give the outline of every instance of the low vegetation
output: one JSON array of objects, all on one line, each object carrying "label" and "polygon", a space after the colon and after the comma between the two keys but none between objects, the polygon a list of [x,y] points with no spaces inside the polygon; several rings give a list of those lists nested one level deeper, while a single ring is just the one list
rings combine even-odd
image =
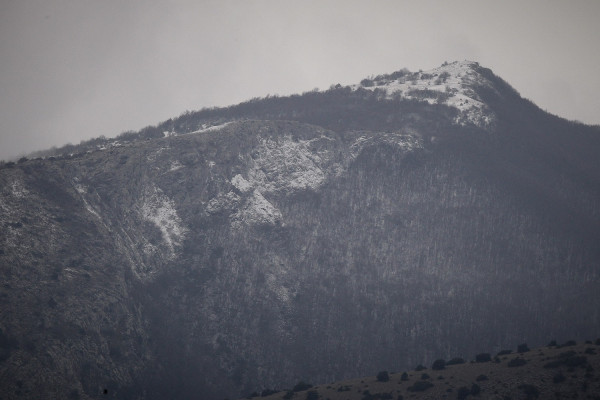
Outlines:
[{"label": "low vegetation", "polygon": [[[391,399],[396,400],[430,398],[461,399],[482,398],[516,399],[578,398],[600,399],[600,367],[600,340],[578,344],[573,341],[531,350],[525,345],[519,345],[517,354],[507,349],[499,352],[495,363],[487,353],[478,353],[470,363],[461,358],[454,358],[447,362],[441,358],[433,361],[431,370],[444,371],[444,375],[430,376],[420,364],[415,370],[398,373],[393,373],[383,370],[373,377],[315,386],[300,382],[292,389],[260,396],[268,400],[290,399],[301,400],[307,399],[314,400],[376,400]],[[548,379],[548,369],[555,370]]]}]

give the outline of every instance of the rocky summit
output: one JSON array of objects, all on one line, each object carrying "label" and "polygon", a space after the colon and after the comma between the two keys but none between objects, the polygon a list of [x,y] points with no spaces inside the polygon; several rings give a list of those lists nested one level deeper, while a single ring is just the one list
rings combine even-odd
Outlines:
[{"label": "rocky summit", "polygon": [[541,111],[488,69],[471,62],[456,62],[425,72],[401,71],[368,78],[358,84],[286,97],[271,96],[224,108],[203,109],[112,139],[100,138],[0,164],[0,395],[1,399],[42,398],[87,399],[217,399],[238,397],[267,388],[292,387],[297,381],[328,382],[370,375],[379,370],[399,371],[439,359],[472,355],[484,348],[494,352],[523,341],[537,347],[551,340],[597,337],[600,318],[600,128],[568,121]]}]

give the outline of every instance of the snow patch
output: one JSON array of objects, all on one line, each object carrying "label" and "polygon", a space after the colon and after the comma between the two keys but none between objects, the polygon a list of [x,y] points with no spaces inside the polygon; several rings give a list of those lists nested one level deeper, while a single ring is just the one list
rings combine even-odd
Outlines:
[{"label": "snow patch", "polygon": [[241,199],[237,194],[232,191],[225,194],[221,194],[216,197],[211,199],[208,203],[206,207],[206,212],[210,214],[216,214],[222,212],[232,212],[236,210],[241,201]]},{"label": "snow patch", "polygon": [[230,217],[234,228],[244,224],[251,225],[268,225],[273,226],[281,222],[282,216],[281,212],[268,201],[264,197],[258,190],[254,190],[251,197],[245,203],[244,207]]},{"label": "snow patch", "polygon": [[16,180],[11,183],[11,193],[14,197],[19,198],[23,198],[29,195],[30,192],[24,186],[21,181]]},{"label": "snow patch", "polygon": [[157,226],[161,232],[163,239],[170,251],[172,258],[175,254],[176,247],[181,246],[187,230],[182,224],[181,218],[177,214],[173,200],[169,199],[159,188],[152,186],[146,190],[141,209],[141,214],[144,219],[151,222]]},{"label": "snow patch", "polygon": [[181,161],[176,160],[171,162],[169,170],[170,172],[178,170],[184,167],[183,166],[180,162]]},{"label": "snow patch", "polygon": [[252,185],[239,174],[235,176],[231,179],[231,181],[232,185],[237,188],[240,192],[245,193],[251,190],[252,189]]},{"label": "snow patch", "polygon": [[425,148],[424,147],[422,138],[415,134],[395,133],[385,133],[368,137],[364,135],[359,137],[350,147],[350,153],[353,158],[356,158],[365,147],[371,146],[380,143],[384,143],[397,148],[406,153]]},{"label": "snow patch", "polygon": [[314,190],[321,186],[326,178],[326,174],[322,167],[329,156],[326,150],[318,151],[311,151],[312,142],[323,139],[319,138],[308,140],[294,140],[291,136],[287,135],[276,140],[269,138],[262,138],[254,153],[252,165],[248,172],[248,180],[251,185],[264,193],[270,193],[284,191],[297,191],[310,189]]},{"label": "snow patch", "polygon": [[202,125],[201,129],[191,132],[189,133],[192,134],[203,133],[220,130],[231,124],[231,121],[222,124],[209,126],[210,125],[204,124]]}]

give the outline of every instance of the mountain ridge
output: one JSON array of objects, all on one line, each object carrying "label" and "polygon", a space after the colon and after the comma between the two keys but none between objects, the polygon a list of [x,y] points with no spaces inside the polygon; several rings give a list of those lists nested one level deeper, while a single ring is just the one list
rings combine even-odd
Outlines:
[{"label": "mountain ridge", "polygon": [[[481,109],[484,105],[475,90],[484,87],[492,87],[491,82],[497,85],[501,82],[503,91],[507,88],[518,95],[514,89],[493,74],[489,69],[481,67],[477,62],[464,60],[446,63],[439,67],[426,71],[412,72],[404,68],[391,74],[386,74],[363,79],[360,84],[348,85],[331,85],[330,90],[320,91],[304,92],[302,96],[318,95],[331,92],[360,91],[366,90],[375,93],[374,99],[382,99],[381,93],[390,100],[395,97],[405,100],[411,100],[432,105],[440,104],[457,110],[460,114],[454,116],[456,123],[465,124],[470,123],[484,128],[493,124],[493,115],[487,115],[482,111],[490,111]],[[206,129],[213,129],[227,122],[222,117],[215,120],[194,120],[203,113],[225,111],[231,108],[245,108],[254,104],[272,100],[297,99],[300,95],[282,96],[277,95],[253,99],[235,106],[210,108],[192,112],[187,111],[177,118],[167,120],[155,126],[149,126],[137,132],[131,131],[125,132],[113,140],[102,137],[91,139],[78,145],[68,145],[58,149],[36,152],[27,157],[33,158],[72,154],[105,149],[109,146],[119,146],[132,140],[153,138],[190,133],[199,133]],[[376,86],[375,81],[383,84]],[[469,105],[469,100],[475,104]],[[292,111],[292,118],[296,119]]]}]

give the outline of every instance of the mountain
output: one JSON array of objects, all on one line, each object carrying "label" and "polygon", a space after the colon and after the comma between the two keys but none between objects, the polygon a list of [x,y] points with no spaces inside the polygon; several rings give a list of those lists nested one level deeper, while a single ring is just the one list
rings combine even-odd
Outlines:
[{"label": "mountain", "polygon": [[289,387],[300,380],[326,382],[364,376],[378,370],[401,370],[442,358],[471,355],[483,348],[497,351],[524,340],[534,346],[557,340],[597,336],[599,324],[600,276],[600,128],[567,121],[540,110],[493,73],[473,62],[456,62],[425,72],[402,71],[364,79],[360,84],[292,96],[255,99],[231,107],[199,110],[114,139],[101,138],[14,163],[2,163],[0,170],[0,305],[0,385],[3,398],[138,399],[233,398],[266,388]]}]

